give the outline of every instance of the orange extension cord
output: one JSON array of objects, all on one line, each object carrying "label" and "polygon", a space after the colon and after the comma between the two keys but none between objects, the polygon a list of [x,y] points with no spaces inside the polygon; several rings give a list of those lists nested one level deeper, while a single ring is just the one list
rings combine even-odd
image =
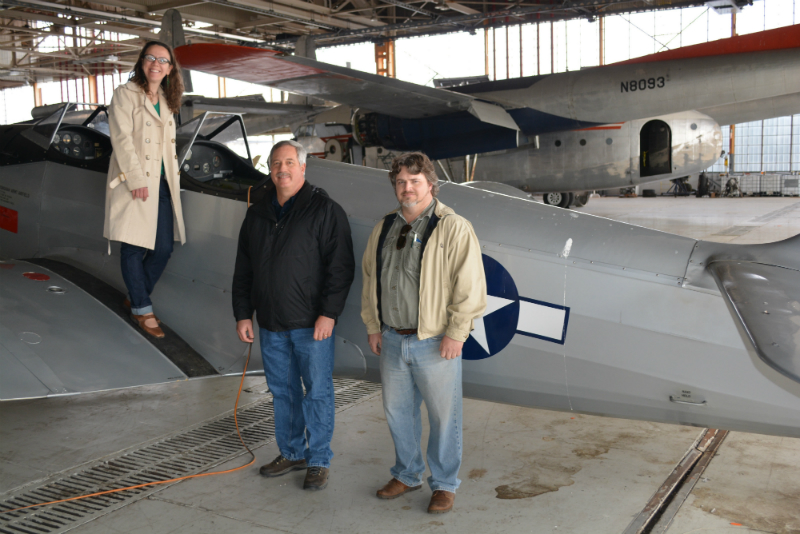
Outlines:
[{"label": "orange extension cord", "polygon": [[176,482],[189,479],[230,473],[244,469],[254,464],[256,460],[256,456],[252,451],[245,443],[241,435],[236,414],[238,408],[238,404],[251,354],[252,344],[250,344],[236,399],[234,410],[234,420],[238,436],[243,446],[252,456],[252,460],[248,463],[239,467],[227,470],[208,473],[204,473],[142,484],[111,490],[94,493],[75,497],[36,504],[4,511],[0,511],[0,514],[9,513],[32,508],[77,500],[135,489],[144,487]]}]

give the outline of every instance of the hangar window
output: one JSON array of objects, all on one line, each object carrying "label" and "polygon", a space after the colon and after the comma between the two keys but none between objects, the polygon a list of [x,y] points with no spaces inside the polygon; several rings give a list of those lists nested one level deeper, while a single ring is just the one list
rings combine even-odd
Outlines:
[{"label": "hangar window", "polygon": [[652,120],[644,124],[640,132],[640,176],[645,177],[671,173],[672,164],[671,159],[671,130],[669,126],[666,122],[659,120]]}]

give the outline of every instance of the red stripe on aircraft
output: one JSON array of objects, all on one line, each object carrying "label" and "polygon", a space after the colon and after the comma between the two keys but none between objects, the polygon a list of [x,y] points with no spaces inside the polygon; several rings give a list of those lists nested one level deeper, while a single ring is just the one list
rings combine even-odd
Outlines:
[{"label": "red stripe on aircraft", "polygon": [[609,125],[598,126],[585,128],[576,130],[574,131],[582,131],[605,130],[616,130],[620,129],[624,123],[617,123]]},{"label": "red stripe on aircraft", "polygon": [[693,45],[687,46],[615,63],[610,65],[620,65],[704,57],[795,48],[800,48],[800,25],[785,27]]},{"label": "red stripe on aircraft", "polygon": [[282,60],[277,51],[226,44],[208,43],[178,46],[174,51],[179,62],[183,68],[194,70],[254,83],[266,83],[323,73],[324,71]]},{"label": "red stripe on aircraft", "polygon": [[18,212],[15,210],[1,206],[0,207],[0,229],[3,229],[13,233],[18,233]]}]

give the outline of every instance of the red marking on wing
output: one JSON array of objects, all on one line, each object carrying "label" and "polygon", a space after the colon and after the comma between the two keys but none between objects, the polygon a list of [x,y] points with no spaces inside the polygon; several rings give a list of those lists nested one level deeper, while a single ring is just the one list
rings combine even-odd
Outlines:
[{"label": "red marking on wing", "polygon": [[180,46],[173,51],[182,67],[253,83],[266,83],[325,73],[325,71],[282,60],[278,52],[272,50],[260,49],[235,45],[205,43]]},{"label": "red marking on wing", "polygon": [[23,276],[29,279],[36,281],[46,281],[51,279],[48,275],[42,273],[30,272],[26,272],[22,274],[24,275]]},{"label": "red marking on wing", "polygon": [[9,231],[13,233],[18,233],[18,212],[15,210],[1,206],[0,207],[0,228]]},{"label": "red marking on wing", "polygon": [[618,123],[607,125],[591,127],[580,129],[574,131],[583,131],[606,130],[616,130],[620,129],[624,123]]},{"label": "red marking on wing", "polygon": [[619,65],[704,57],[795,48],[800,48],[800,24],[766,31],[687,46],[650,55],[615,63],[612,65]]}]

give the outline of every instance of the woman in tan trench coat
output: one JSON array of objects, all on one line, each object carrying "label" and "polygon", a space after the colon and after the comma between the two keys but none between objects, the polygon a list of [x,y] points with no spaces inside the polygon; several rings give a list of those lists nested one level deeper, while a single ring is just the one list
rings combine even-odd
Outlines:
[{"label": "woman in tan trench coat", "polygon": [[109,170],[106,197],[104,235],[107,239],[121,242],[121,270],[129,295],[124,304],[130,306],[132,319],[146,332],[158,338],[165,337],[154,314],[150,296],[171,255],[174,239],[185,243],[185,232],[180,199],[179,173],[175,139],[176,128],[173,113],[179,113],[183,86],[179,66],[169,45],[152,40],[144,46],[134,67],[130,81],[115,90],[109,110],[109,123],[113,150]]}]

